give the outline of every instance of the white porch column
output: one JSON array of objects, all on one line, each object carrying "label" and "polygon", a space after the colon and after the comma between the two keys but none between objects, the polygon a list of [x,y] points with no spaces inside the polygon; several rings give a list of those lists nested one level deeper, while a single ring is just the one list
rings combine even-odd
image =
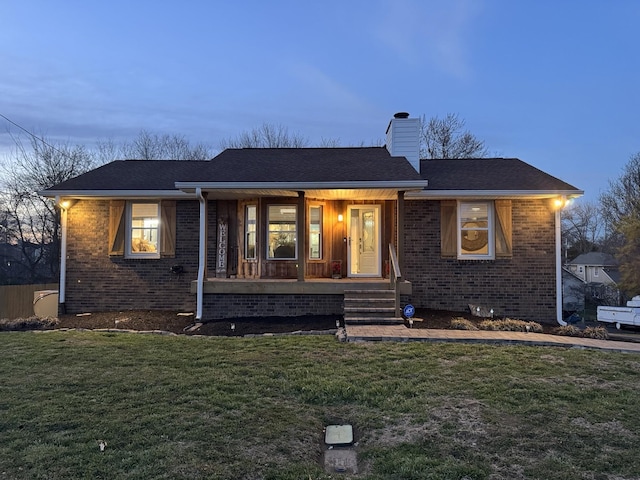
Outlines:
[{"label": "white porch column", "polygon": [[207,275],[207,236],[208,229],[207,212],[208,214],[206,192],[204,195],[200,188],[196,188],[196,194],[199,204],[199,245],[198,266],[197,289],[197,296],[196,319],[201,321],[203,314],[203,304],[204,280]]},{"label": "white porch column", "polygon": [[405,242],[404,223],[405,211],[404,196],[405,192],[399,191],[397,195],[397,210],[396,217],[397,228],[396,226],[397,233],[397,237],[396,241],[397,245],[396,249],[400,271],[404,277],[405,273],[404,268],[405,263],[404,260],[404,246]]},{"label": "white porch column", "polygon": [[298,281],[304,282],[306,271],[306,252],[305,248],[306,232],[307,227],[306,222],[305,193],[304,191],[299,191],[298,194],[297,217],[297,255],[298,259],[297,276]]}]

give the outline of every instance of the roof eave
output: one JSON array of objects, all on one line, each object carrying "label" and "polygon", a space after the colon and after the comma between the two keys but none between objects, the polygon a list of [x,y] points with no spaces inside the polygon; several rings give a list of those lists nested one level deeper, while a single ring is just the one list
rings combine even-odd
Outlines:
[{"label": "roof eave", "polygon": [[328,182],[176,182],[176,188],[185,191],[193,191],[197,188],[204,190],[282,190],[297,191],[312,190],[357,189],[394,189],[400,191],[405,191],[422,190],[428,186],[428,180],[404,180],[402,181],[350,181]]},{"label": "roof eave", "polygon": [[406,198],[411,199],[450,199],[469,198],[480,199],[484,198],[489,199],[498,199],[535,198],[542,199],[563,196],[568,199],[575,198],[582,196],[584,192],[580,190],[431,190],[426,189],[419,191],[411,191],[406,194]]},{"label": "roof eave", "polygon": [[41,196],[49,198],[61,197],[62,198],[85,199],[131,198],[167,198],[186,199],[195,198],[194,194],[189,193],[179,190],[170,190],[46,190],[38,192]]}]

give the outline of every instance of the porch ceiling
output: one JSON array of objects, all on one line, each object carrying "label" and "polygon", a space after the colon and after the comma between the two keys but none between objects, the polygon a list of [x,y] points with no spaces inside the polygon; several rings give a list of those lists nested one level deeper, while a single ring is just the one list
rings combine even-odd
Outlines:
[{"label": "porch ceiling", "polygon": [[[390,188],[382,189],[303,189],[307,198],[323,199],[328,200],[396,200],[399,190]],[[209,193],[209,198],[224,199],[238,199],[254,197],[298,197],[298,191],[282,189],[205,189],[201,191]]]}]

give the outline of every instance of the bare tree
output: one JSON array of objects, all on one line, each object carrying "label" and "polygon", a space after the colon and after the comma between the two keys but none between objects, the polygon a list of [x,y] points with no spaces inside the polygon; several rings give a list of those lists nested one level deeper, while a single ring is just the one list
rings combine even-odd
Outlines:
[{"label": "bare tree", "polygon": [[251,130],[242,132],[233,138],[223,139],[220,143],[220,149],[233,148],[300,148],[309,146],[309,140],[298,133],[290,133],[287,127],[280,125],[275,125],[268,123],[264,123],[260,126]]},{"label": "bare tree", "polygon": [[442,159],[465,158],[483,158],[488,156],[488,150],[486,149],[485,142],[480,140],[467,130],[464,130],[465,124],[465,120],[459,118],[457,114],[450,113],[443,119],[436,117],[432,117],[427,121],[423,114],[421,121],[421,141],[420,154],[421,158]]},{"label": "bare tree", "polygon": [[605,232],[605,223],[600,214],[600,209],[598,204],[594,202],[582,202],[574,204],[562,211],[562,236],[566,246],[570,251],[572,257],[585,253],[600,249],[600,244],[603,239]]},{"label": "bare tree", "polygon": [[137,137],[120,145],[116,145],[111,139],[102,140],[97,143],[96,155],[102,163],[119,159],[156,160],[208,160],[213,157],[213,150],[204,144],[200,143],[193,145],[182,135],[174,134],[156,134],[142,129]]},{"label": "bare tree", "polygon": [[14,137],[16,148],[3,169],[3,179],[0,190],[2,198],[3,218],[3,240],[13,251],[18,250],[21,254],[14,257],[14,272],[17,261],[21,272],[22,281],[35,283],[56,278],[59,270],[59,212],[53,202],[38,195],[38,191],[48,188],[87,171],[95,165],[93,155],[82,146],[71,146],[67,144],[54,145],[44,139],[32,136],[29,146],[25,146],[18,137]]},{"label": "bare tree", "polygon": [[620,270],[622,278],[621,287],[627,294],[636,295],[640,293],[640,152],[631,156],[620,177],[609,182],[609,190],[600,196],[600,204],[602,217],[607,219],[612,228],[612,237],[618,241],[618,246],[616,256],[620,264]]},{"label": "bare tree", "polygon": [[640,216],[640,152],[631,156],[620,177],[609,182],[609,188],[607,192],[601,194],[600,199],[601,210],[604,217],[610,219],[614,226],[618,225],[621,220],[630,215],[635,214]]}]

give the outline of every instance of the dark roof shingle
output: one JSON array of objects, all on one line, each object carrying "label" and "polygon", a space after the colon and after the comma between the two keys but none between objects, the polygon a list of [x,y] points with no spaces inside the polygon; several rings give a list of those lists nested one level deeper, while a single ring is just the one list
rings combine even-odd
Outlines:
[{"label": "dark roof shingle", "polygon": [[473,159],[421,159],[421,169],[423,178],[428,179],[429,183],[427,190],[460,190],[481,191],[485,190],[500,191],[568,191],[572,190],[579,192],[577,188],[542,171],[516,158],[477,158]]}]

